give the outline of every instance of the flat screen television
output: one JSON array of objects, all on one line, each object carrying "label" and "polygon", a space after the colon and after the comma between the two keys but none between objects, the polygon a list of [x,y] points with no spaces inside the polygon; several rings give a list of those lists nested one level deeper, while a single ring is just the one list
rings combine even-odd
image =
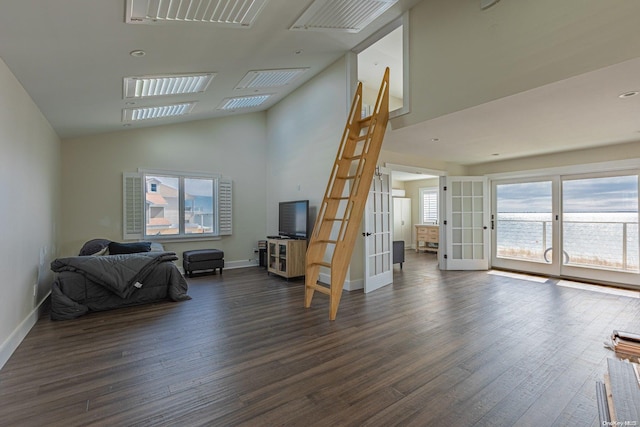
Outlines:
[{"label": "flat screen television", "polygon": [[308,239],[308,224],[309,204],[309,200],[301,200],[297,201],[279,202],[279,224],[278,233],[280,236],[300,239]]}]

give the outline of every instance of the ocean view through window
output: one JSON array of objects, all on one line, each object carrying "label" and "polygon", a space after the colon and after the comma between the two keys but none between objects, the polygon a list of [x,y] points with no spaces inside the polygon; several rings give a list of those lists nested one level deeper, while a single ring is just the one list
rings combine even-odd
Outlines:
[{"label": "ocean view through window", "polygon": [[[496,239],[495,254],[497,258],[517,260],[545,264],[557,262],[562,266],[635,273],[640,272],[638,213],[638,174],[621,174],[612,176],[592,177],[563,177],[560,186],[554,187],[554,180],[499,184],[495,186],[496,207],[495,216]],[[553,249],[561,251],[554,259]]]}]

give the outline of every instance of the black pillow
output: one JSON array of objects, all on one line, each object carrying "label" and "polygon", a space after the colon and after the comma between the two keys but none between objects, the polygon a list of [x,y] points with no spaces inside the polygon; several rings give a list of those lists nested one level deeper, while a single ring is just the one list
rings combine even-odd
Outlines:
[{"label": "black pillow", "polygon": [[78,256],[89,256],[98,253],[108,246],[111,241],[106,239],[93,239],[86,242],[81,249]]},{"label": "black pillow", "polygon": [[138,242],[126,243],[111,242],[109,245],[109,255],[123,254],[127,254],[145,252],[149,252],[151,248],[151,242]]}]

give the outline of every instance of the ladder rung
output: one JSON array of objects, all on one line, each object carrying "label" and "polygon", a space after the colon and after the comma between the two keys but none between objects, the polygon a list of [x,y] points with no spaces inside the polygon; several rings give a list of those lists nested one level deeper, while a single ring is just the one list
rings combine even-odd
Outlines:
[{"label": "ladder rung", "polygon": [[348,196],[345,196],[341,197],[327,197],[327,200],[348,200],[349,198]]},{"label": "ladder rung", "polygon": [[336,176],[337,179],[341,179],[350,180],[354,179],[358,176],[356,175],[348,175],[344,176]]},{"label": "ladder rung", "polygon": [[363,118],[359,120],[357,121],[362,125],[368,126],[370,124],[372,117],[373,116],[368,116]]},{"label": "ladder rung", "polygon": [[322,261],[320,262],[313,262],[308,265],[317,265],[323,267],[331,268],[331,263]]},{"label": "ladder rung", "polygon": [[362,155],[360,154],[352,156],[345,156],[341,159],[351,161],[357,160],[360,160],[362,157]]},{"label": "ladder rung", "polygon": [[308,284],[307,287],[308,287],[325,294],[330,296],[331,292],[330,288],[323,286],[319,284]]},{"label": "ladder rung", "polygon": [[337,240],[318,240],[310,242],[313,244],[313,243],[318,244],[337,244]]},{"label": "ladder rung", "polygon": [[326,222],[333,221],[345,221],[345,218],[331,217],[326,217],[328,218],[323,218],[323,221],[328,221]]}]

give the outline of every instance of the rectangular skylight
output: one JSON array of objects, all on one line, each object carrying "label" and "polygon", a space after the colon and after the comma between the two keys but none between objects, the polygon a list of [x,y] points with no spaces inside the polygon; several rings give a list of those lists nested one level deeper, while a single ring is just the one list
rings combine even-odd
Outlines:
[{"label": "rectangular skylight", "polygon": [[315,0],[298,19],[291,28],[291,30],[338,31],[356,33],[360,31],[397,2],[397,0]]},{"label": "rectangular skylight", "polygon": [[249,71],[234,89],[259,88],[265,88],[283,86],[287,85],[309,69],[307,68],[299,68],[295,69],[283,69],[265,70]]},{"label": "rectangular skylight", "polygon": [[198,93],[205,91],[215,75],[214,73],[204,73],[200,74],[170,75],[141,76],[124,77],[124,99],[138,98]]},{"label": "rectangular skylight", "polygon": [[268,95],[259,95],[249,96],[230,98],[226,98],[223,102],[218,108],[220,110],[234,110],[238,109],[255,107],[260,105],[266,101],[271,95],[267,94]]},{"label": "rectangular skylight", "polygon": [[200,22],[246,28],[251,26],[268,0],[127,0],[125,22],[130,23],[191,22]]},{"label": "rectangular skylight", "polygon": [[143,120],[164,118],[185,115],[190,113],[195,105],[195,102],[188,102],[186,103],[181,103],[169,105],[148,107],[141,107],[127,108],[123,110],[123,121],[129,122]]}]

